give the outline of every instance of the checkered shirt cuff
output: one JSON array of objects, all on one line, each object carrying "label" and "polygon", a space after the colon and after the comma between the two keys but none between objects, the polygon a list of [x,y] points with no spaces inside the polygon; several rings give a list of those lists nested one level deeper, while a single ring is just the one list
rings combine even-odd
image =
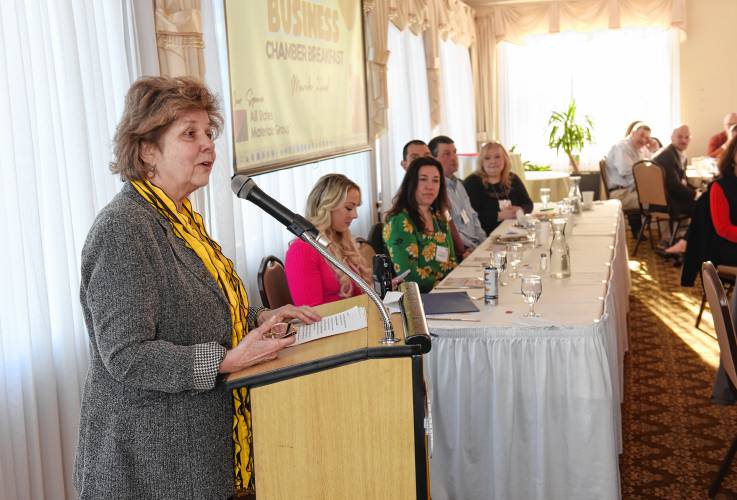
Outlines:
[{"label": "checkered shirt cuff", "polygon": [[226,348],[215,342],[195,345],[194,368],[194,376],[193,385],[195,390],[208,390],[214,388],[220,364],[224,358],[227,352]]},{"label": "checkered shirt cuff", "polygon": [[261,306],[248,307],[247,321],[249,328],[249,330],[258,327],[258,317],[261,312],[268,309]]}]

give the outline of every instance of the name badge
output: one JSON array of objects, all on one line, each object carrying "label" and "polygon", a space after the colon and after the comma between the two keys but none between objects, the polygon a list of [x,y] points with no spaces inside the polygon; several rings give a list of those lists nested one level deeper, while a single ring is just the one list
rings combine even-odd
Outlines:
[{"label": "name badge", "polygon": [[464,224],[468,224],[470,220],[470,218],[465,210],[466,209],[463,209],[460,215],[462,220]]},{"label": "name badge", "polygon": [[436,248],[436,253],[435,260],[439,262],[444,263],[448,261],[449,259],[449,248],[444,246],[437,245]]}]

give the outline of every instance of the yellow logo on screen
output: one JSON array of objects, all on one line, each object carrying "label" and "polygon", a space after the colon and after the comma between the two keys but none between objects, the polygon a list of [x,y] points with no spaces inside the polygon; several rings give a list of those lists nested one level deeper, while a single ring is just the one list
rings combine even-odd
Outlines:
[{"label": "yellow logo on screen", "polygon": [[[338,42],[340,38],[340,31],[338,27],[339,12],[335,9],[319,4],[304,0],[268,0],[267,4],[268,12],[268,28],[272,33],[281,32],[293,35],[319,39],[329,42]],[[341,11],[345,16],[346,10],[341,4]],[[350,27],[354,23],[350,23],[346,22]]]}]

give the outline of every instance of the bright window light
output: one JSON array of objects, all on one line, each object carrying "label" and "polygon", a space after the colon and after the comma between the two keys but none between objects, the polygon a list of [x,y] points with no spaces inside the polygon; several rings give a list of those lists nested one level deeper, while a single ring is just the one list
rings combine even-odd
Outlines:
[{"label": "bright window light", "polygon": [[581,166],[594,168],[614,143],[622,138],[630,121],[639,120],[649,123],[655,137],[667,143],[673,127],[679,123],[679,66],[677,34],[668,30],[649,28],[611,30],[589,33],[565,33],[527,37],[521,45],[502,41],[499,46],[499,77],[500,139],[508,148],[514,145],[524,159],[565,169],[568,162],[563,153],[558,157],[548,146],[548,118],[553,110],[565,110],[570,98],[575,98],[580,116],[589,115],[594,124],[594,144],[586,147],[581,156]]}]

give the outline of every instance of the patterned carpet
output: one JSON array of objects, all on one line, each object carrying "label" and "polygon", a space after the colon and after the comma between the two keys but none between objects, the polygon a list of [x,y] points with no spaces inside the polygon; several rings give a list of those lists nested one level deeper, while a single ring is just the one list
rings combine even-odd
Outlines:
[{"label": "patterned carpet", "polygon": [[[623,499],[708,499],[707,490],[731,441],[737,433],[737,408],[710,404],[711,386],[718,362],[718,348],[711,316],[707,309],[698,330],[694,326],[701,298],[700,284],[693,288],[680,287],[680,269],[653,253],[646,243],[641,246],[637,256],[631,259],[632,284],[629,351],[625,359],[625,382],[623,412],[624,452],[620,459]],[[719,499],[737,499],[737,462],[723,483]]]}]

